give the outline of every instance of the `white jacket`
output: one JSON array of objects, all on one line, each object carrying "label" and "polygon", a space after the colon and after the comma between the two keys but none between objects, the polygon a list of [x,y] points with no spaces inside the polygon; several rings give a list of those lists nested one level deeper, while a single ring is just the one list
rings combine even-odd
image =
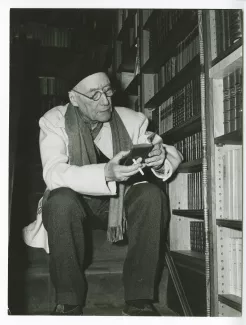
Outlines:
[{"label": "white jacket", "polygon": [[[67,105],[55,107],[46,113],[39,121],[40,129],[40,150],[43,169],[43,177],[48,189],[51,190],[61,187],[68,187],[81,194],[100,196],[104,195],[107,196],[116,194],[116,182],[106,182],[104,172],[105,163],[82,166],[69,165],[68,142],[68,138],[65,129],[65,115],[68,104]],[[129,134],[133,144],[148,143],[146,131],[148,124],[148,119],[143,114],[124,107],[115,107],[122,120]],[[23,229],[23,237],[26,244],[33,247],[44,248],[48,254],[49,250],[47,233],[42,222],[42,198],[39,202],[37,214],[37,219],[32,223]],[[164,181],[168,179],[177,168],[182,160],[182,155],[172,146],[164,145],[167,152],[167,156],[164,166],[163,171],[158,173],[152,169],[153,173]],[[98,148],[110,159],[113,157],[112,136],[109,122],[105,122],[98,135],[94,141]],[[154,140],[155,143],[162,141],[160,137],[156,136]]]}]

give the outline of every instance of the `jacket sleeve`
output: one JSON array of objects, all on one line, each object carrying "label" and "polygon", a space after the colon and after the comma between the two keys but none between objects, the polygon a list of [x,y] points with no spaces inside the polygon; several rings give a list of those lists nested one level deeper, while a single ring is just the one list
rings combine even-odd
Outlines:
[{"label": "jacket sleeve", "polygon": [[94,195],[98,196],[105,195],[116,195],[116,186],[115,182],[106,182],[104,174],[104,170],[105,164],[94,164],[82,166],[69,165],[69,160],[67,147],[64,138],[63,130],[59,127],[55,127],[49,120],[44,117],[42,117],[39,122],[40,128],[40,136],[39,140],[40,146],[40,151],[43,168],[43,178],[49,190],[52,190],[61,187],[68,187],[81,194]]},{"label": "jacket sleeve", "polygon": [[[162,143],[162,144],[166,151],[166,157],[164,165],[161,169],[157,171],[152,168],[152,172],[154,173],[156,177],[163,179],[163,181],[166,181],[176,170],[181,162],[182,162],[183,158],[182,154],[173,146],[168,145],[164,144],[162,139],[160,136],[156,135],[153,141],[153,144]],[[148,139],[147,138],[150,132],[146,132],[148,125],[148,119],[142,113],[142,121],[140,125],[140,129],[138,143],[148,143]]]}]

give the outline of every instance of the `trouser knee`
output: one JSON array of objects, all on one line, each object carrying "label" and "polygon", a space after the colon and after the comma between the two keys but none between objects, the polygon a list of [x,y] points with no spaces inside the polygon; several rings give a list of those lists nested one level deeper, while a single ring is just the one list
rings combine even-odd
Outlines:
[{"label": "trouser knee", "polygon": [[47,228],[49,224],[53,224],[54,223],[61,226],[69,223],[76,218],[83,218],[85,215],[83,205],[83,203],[76,192],[69,188],[61,187],[63,188],[58,188],[50,192],[48,198],[43,207],[43,220],[44,224]]}]

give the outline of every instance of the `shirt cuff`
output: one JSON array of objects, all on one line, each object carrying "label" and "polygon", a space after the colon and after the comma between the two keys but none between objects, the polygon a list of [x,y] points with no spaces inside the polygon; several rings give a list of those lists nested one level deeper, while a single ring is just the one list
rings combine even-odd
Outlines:
[{"label": "shirt cuff", "polygon": [[172,166],[170,162],[166,159],[164,164],[163,167],[158,170],[158,171],[153,168],[151,168],[152,171],[156,177],[163,179],[163,181],[167,180],[172,174]]}]

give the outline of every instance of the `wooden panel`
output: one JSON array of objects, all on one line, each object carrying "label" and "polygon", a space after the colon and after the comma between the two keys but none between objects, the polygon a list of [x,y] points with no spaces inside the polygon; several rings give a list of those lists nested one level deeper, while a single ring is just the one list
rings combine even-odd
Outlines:
[{"label": "wooden panel", "polygon": [[209,10],[209,14],[210,32],[210,43],[211,41],[210,47],[212,59],[213,61],[217,56],[217,48],[216,33],[216,29],[215,14],[215,10]]},{"label": "wooden panel", "polygon": [[210,79],[213,85],[213,102],[214,122],[214,137],[216,137],[220,136],[224,134],[224,126],[223,122],[224,118],[223,113],[223,79],[214,79],[212,80]]},{"label": "wooden panel", "polygon": [[180,164],[178,168],[178,173],[188,173],[200,171],[202,170],[202,158],[200,158],[198,159],[186,162]]},{"label": "wooden panel", "polygon": [[235,287],[232,282],[237,280],[231,277],[232,272],[231,270],[233,261],[229,259],[231,258],[229,253],[230,249],[230,238],[242,238],[242,232],[238,230],[231,229],[222,227],[217,227],[217,235],[218,243],[217,241],[218,259],[218,268],[219,290],[219,294],[236,294]]},{"label": "wooden panel", "polygon": [[[206,283],[204,275],[188,269],[184,267],[177,265],[177,269],[186,295],[191,308],[192,312],[194,316],[206,316]],[[169,308],[174,311],[181,316],[184,315],[177,295],[172,281],[170,276],[168,281],[167,298],[167,303]]]},{"label": "wooden panel", "polygon": [[237,68],[241,68],[242,66],[243,61],[242,54],[242,46],[239,47],[239,48],[212,67],[209,71],[209,77],[212,78],[216,79],[220,79],[235,71]]},{"label": "wooden panel", "polygon": [[235,295],[230,294],[228,295],[219,295],[219,297],[218,297],[220,302],[240,312],[242,311],[242,298]]},{"label": "wooden panel", "polygon": [[227,305],[223,303],[219,302],[219,316],[232,317],[240,317],[242,316],[241,312],[237,311],[236,309],[232,308]]}]

